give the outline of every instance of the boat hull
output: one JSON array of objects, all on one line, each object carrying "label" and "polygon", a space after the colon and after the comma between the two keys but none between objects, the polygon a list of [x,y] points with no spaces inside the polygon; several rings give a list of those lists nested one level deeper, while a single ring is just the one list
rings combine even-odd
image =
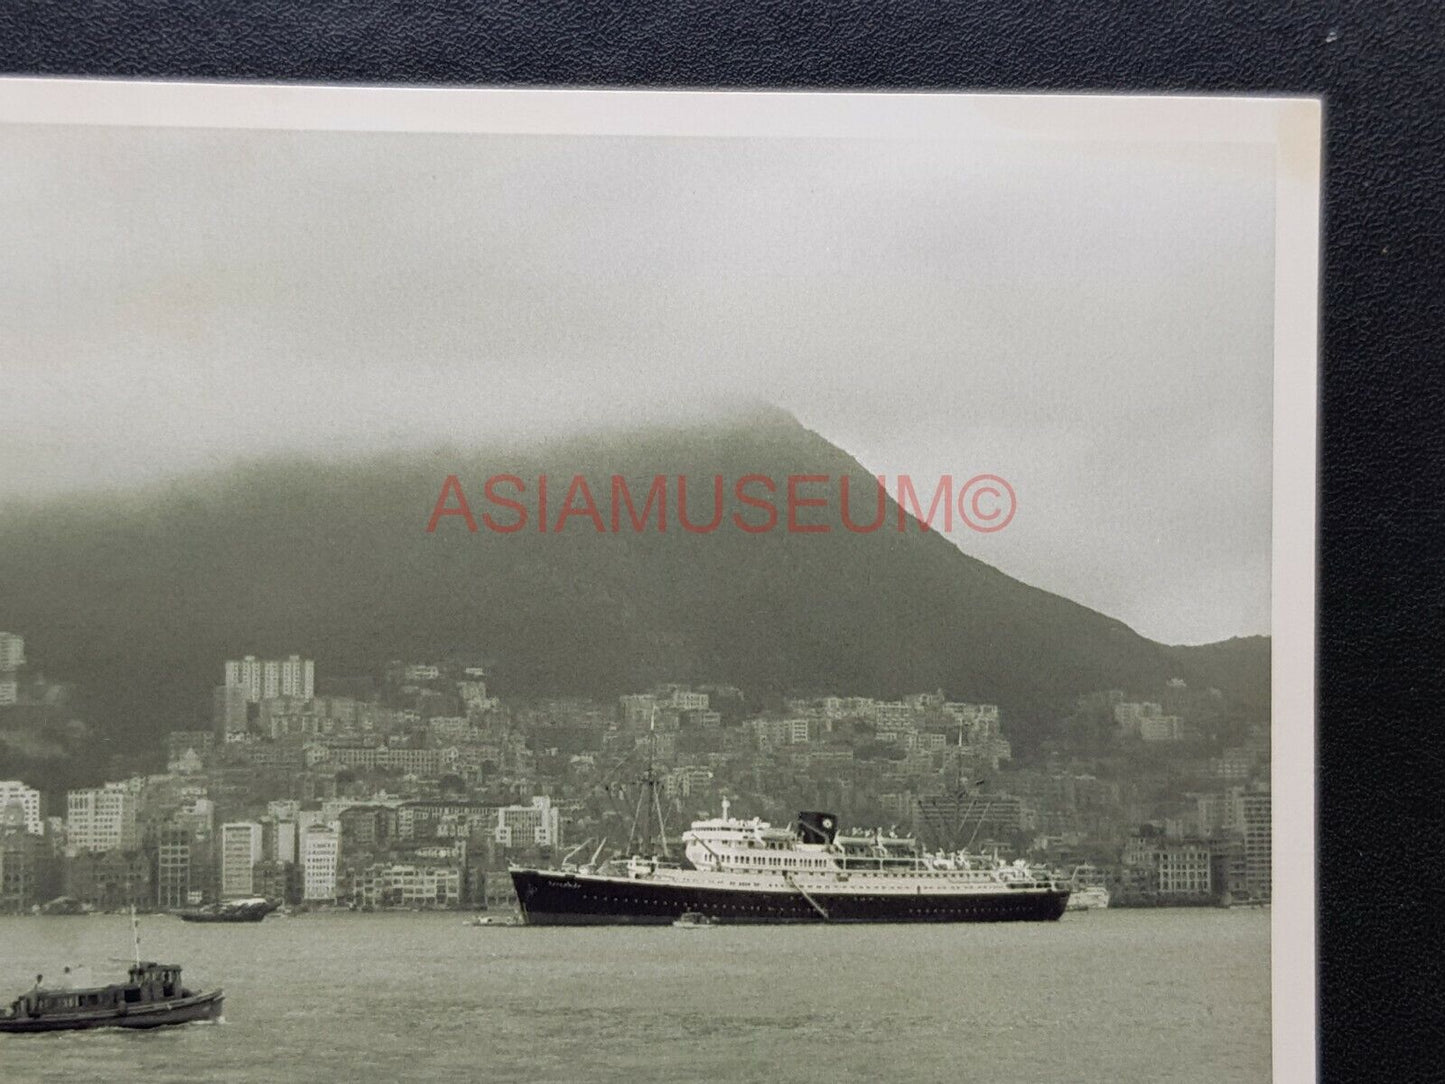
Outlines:
[{"label": "boat hull", "polygon": [[773,891],[681,885],[661,881],[580,876],[559,871],[514,869],[511,873],[523,915],[528,925],[671,925],[688,911],[725,924],[860,923],[942,923],[1058,920],[1064,912],[1069,894],[1066,890],[1007,889],[986,892],[913,894],[900,892],[848,893]]},{"label": "boat hull", "polygon": [[47,1015],[33,1018],[0,1018],[0,1033],[28,1033],[90,1029],[110,1027],[145,1029],[220,1019],[222,1013],[223,991],[218,991],[162,1002],[125,1006],[123,1011]]}]

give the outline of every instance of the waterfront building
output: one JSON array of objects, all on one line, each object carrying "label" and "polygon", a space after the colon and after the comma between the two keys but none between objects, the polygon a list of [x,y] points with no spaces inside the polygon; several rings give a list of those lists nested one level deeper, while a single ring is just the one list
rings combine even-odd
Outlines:
[{"label": "waterfront building", "polygon": [[26,831],[35,835],[43,835],[43,825],[40,814],[40,794],[38,790],[16,780],[0,781],[0,812],[4,811],[6,807],[15,806],[21,811],[20,816]]},{"label": "waterfront building", "polygon": [[156,904],[158,908],[168,909],[185,907],[200,901],[192,898],[192,850],[195,834],[189,827],[172,823],[160,826],[156,836]]},{"label": "waterfront building", "polygon": [[40,835],[23,829],[17,830],[0,829],[0,913],[25,913],[37,904],[44,902],[54,896],[56,867],[50,842]]},{"label": "waterfront building", "polygon": [[1215,895],[1223,900],[1231,900],[1250,896],[1247,885],[1244,849],[1242,841],[1237,839],[1221,839],[1211,841],[1211,878]]},{"label": "waterfront building", "polygon": [[1199,840],[1190,840],[1158,848],[1156,852],[1157,868],[1157,890],[1162,895],[1193,896],[1209,897],[1212,893],[1211,860],[1210,848]]},{"label": "waterfront building", "polygon": [[261,849],[261,860],[294,864],[297,859],[298,836],[296,823],[292,820],[279,819],[271,814],[261,819],[262,836]]},{"label": "waterfront building", "polygon": [[137,797],[128,784],[112,782],[101,787],[69,791],[67,797],[67,844],[69,853],[133,850],[138,843],[136,817]]},{"label": "waterfront building", "polygon": [[264,858],[253,867],[253,886],[254,894],[273,901],[282,901],[286,903],[299,903],[302,898],[301,872],[294,862]]},{"label": "waterfront building", "polygon": [[1272,882],[1272,863],[1271,794],[1266,790],[1249,791],[1239,790],[1234,795],[1238,821],[1243,839],[1244,865],[1244,881],[1246,894],[1255,899],[1267,900],[1271,898]]},{"label": "waterfront building", "polygon": [[133,906],[146,908],[154,897],[152,883],[153,872],[150,860],[143,851],[118,848],[104,851],[81,851],[64,862],[64,893],[101,910],[121,910]]},{"label": "waterfront building", "polygon": [[254,822],[229,822],[221,826],[220,842],[221,879],[220,890],[223,899],[248,897],[254,895],[253,868],[262,856],[262,826]]},{"label": "waterfront building", "polygon": [[337,874],[340,857],[339,825],[333,824],[312,824],[303,832],[302,840],[303,900],[308,901],[334,901],[337,897]]},{"label": "waterfront building", "polygon": [[1205,840],[1179,840],[1150,835],[1132,837],[1125,846],[1122,858],[1124,888],[1129,897],[1141,901],[1189,903],[1207,902],[1216,896],[1213,873],[1216,865],[1213,847]]},{"label": "waterfront building", "polygon": [[497,844],[506,847],[558,846],[561,842],[560,812],[552,804],[549,796],[537,796],[532,798],[530,806],[517,805],[498,808],[494,839]]},{"label": "waterfront building", "polygon": [[459,866],[447,865],[383,864],[370,865],[357,876],[354,897],[363,904],[375,907],[395,906],[418,907],[457,907],[462,899],[463,872]]}]

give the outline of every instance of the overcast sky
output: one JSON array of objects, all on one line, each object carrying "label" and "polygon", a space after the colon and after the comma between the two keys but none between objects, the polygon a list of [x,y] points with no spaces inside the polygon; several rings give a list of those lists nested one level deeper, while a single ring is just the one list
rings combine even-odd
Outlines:
[{"label": "overcast sky", "polygon": [[992,536],[955,530],[959,547],[1021,579],[1085,603],[1167,643],[1200,642],[1269,631],[1273,178],[1270,147],[782,140],[709,140],[72,128],[0,125],[0,498],[128,485],[282,448],[342,455],[383,445],[430,446],[633,421],[647,412],[704,411],[719,397],[754,396],[773,400],[874,471],[926,479],[991,472],[1007,478],[1020,498],[1016,520]]}]

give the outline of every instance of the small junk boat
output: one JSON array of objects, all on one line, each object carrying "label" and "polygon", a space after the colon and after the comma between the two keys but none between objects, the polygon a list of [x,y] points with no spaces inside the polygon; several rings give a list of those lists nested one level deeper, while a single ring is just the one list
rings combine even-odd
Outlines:
[{"label": "small junk boat", "polygon": [[225,922],[229,923],[250,922],[259,922],[280,906],[279,902],[274,902],[262,897],[229,900],[190,910],[179,910],[174,913],[184,921],[193,922]]},{"label": "small junk boat", "polygon": [[38,985],[15,1000],[8,1010],[0,1010],[0,1033],[40,1032],[108,1027],[148,1028],[220,1018],[224,992],[219,989],[202,994],[183,987],[180,966],[140,961],[130,967],[127,982],[89,989],[47,989]]}]

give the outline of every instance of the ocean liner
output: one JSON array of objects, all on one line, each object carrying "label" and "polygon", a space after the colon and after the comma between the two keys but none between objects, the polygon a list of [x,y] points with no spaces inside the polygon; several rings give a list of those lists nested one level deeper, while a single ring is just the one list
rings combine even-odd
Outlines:
[{"label": "ocean liner", "polygon": [[[881,831],[840,833],[834,814],[802,811],[793,827],[776,827],[758,818],[743,820],[729,816],[729,800],[723,799],[721,817],[695,821],[682,836],[686,864],[670,860],[658,793],[660,778],[653,765],[655,732],[648,742],[648,759],[633,820],[633,837],[641,824],[641,847],[629,858],[615,858],[598,865],[601,843],[588,863],[548,869],[509,866],[524,921],[530,925],[673,924],[687,914],[689,921],[734,924],[1048,921],[1060,919],[1068,904],[1071,886],[1045,871],[1030,869],[1022,860],[1008,865],[960,850],[951,854],[921,852],[914,840]],[[663,856],[653,851],[652,822],[655,811]]]},{"label": "ocean liner", "polygon": [[532,925],[671,924],[688,912],[722,923],[879,922],[972,922],[1058,919],[1066,911],[1069,886],[1020,862],[1009,865],[978,856],[921,853],[914,841],[882,832],[840,834],[835,816],[824,812],[802,812],[793,828],[776,827],[762,820],[733,818],[724,799],[722,817],[697,821],[682,836],[686,865],[648,853],[602,863],[547,869],[510,867],[524,920]]}]

